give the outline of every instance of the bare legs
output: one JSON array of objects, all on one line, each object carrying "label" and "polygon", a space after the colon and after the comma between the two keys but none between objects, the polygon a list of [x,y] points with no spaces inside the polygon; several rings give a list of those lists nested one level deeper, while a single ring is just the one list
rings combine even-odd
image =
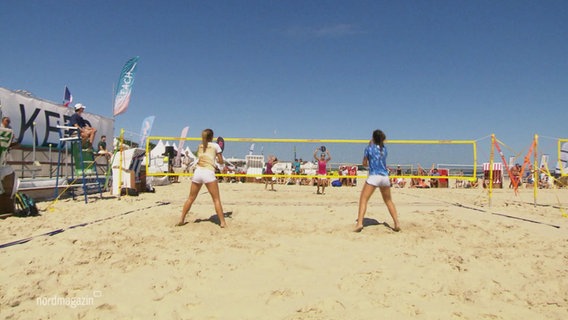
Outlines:
[{"label": "bare legs", "polygon": [[[363,228],[363,222],[367,207],[368,202],[374,191],[376,187],[365,183],[361,192],[359,203],[359,207],[357,223],[354,232],[360,232]],[[394,222],[393,231],[400,231],[400,227],[397,213],[396,208],[392,200],[391,196],[390,187],[379,187],[383,200],[388,209],[391,216]]]},{"label": "bare legs", "polygon": [[95,128],[86,126],[81,129],[81,136],[83,140],[88,140],[89,141],[91,146],[93,146],[94,141],[97,130]]},{"label": "bare legs", "polygon": [[185,218],[197,196],[198,193],[201,188],[202,184],[198,184],[192,182],[190,188],[190,193],[182,209],[182,214],[180,218],[180,222],[176,225],[181,226],[185,224]]},{"label": "bare legs", "polygon": [[398,232],[399,230],[400,232],[400,224],[399,224],[397,211],[391,196],[390,187],[379,187],[384,202],[388,209],[391,216],[393,220],[394,224],[393,230]]},{"label": "bare legs", "polygon": [[[223,211],[221,202],[219,189],[217,180],[216,181],[205,184],[207,189],[210,194],[213,201],[216,213],[219,219],[220,227],[225,229],[226,224]],[[185,224],[185,218],[197,196],[202,184],[192,182],[190,189],[190,193],[188,199],[186,200],[182,209],[182,213],[180,218],[180,222],[176,226],[180,226]]]},{"label": "bare legs", "polygon": [[268,177],[263,178],[265,179],[265,191],[267,188],[269,182],[271,186],[271,191],[275,191],[274,186],[274,181],[272,176]]},{"label": "bare legs", "polygon": [[[316,178],[318,179],[317,184],[317,194],[321,194],[325,194],[325,187],[327,186],[327,182],[328,180],[324,178]],[[320,185],[321,187],[321,193],[320,192]]]}]

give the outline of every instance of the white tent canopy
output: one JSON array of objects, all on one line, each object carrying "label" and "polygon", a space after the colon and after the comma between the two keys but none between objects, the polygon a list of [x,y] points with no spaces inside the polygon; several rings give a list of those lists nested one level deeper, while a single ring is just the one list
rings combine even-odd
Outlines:
[{"label": "white tent canopy", "polygon": [[150,161],[149,166],[149,170],[152,172],[160,172],[167,171],[167,164],[164,164],[164,160],[165,146],[162,140],[159,140],[158,144],[150,151],[150,155],[149,159]]},{"label": "white tent canopy", "polygon": [[153,159],[159,157],[163,157],[163,155],[165,152],[165,146],[162,140],[159,140],[158,144],[150,151],[150,155],[151,159]]},{"label": "white tent canopy", "polygon": [[196,159],[195,155],[193,154],[188,146],[186,146],[184,150],[184,156],[187,153],[188,154],[190,158],[195,159]]}]

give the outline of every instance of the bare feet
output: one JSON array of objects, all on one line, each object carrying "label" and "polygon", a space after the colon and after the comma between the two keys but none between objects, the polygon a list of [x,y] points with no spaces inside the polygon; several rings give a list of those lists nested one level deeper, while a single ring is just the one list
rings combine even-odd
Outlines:
[{"label": "bare feet", "polygon": [[361,232],[363,229],[363,225],[356,225],[355,230],[354,228],[353,232]]},{"label": "bare feet", "polygon": [[396,232],[400,232],[401,230],[402,229],[398,226],[396,226],[393,228],[391,229]]},{"label": "bare feet", "polygon": [[182,226],[186,224],[187,223],[182,221],[180,222],[179,222],[175,225],[178,226]]}]

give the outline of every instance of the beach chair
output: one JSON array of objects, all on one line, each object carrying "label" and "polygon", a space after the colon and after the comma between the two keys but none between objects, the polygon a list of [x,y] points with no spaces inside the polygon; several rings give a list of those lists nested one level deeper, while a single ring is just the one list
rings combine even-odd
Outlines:
[{"label": "beach chair", "polygon": [[[440,188],[448,188],[449,184],[449,182],[447,178],[441,178],[437,180],[439,181],[438,186]],[[449,176],[449,169],[445,168],[438,168],[438,173],[439,171],[440,176]]]},{"label": "beach chair", "polygon": [[138,193],[146,191],[146,176],[145,167],[143,163],[146,153],[144,149],[132,148],[133,149],[124,150],[122,157],[118,156],[114,157],[112,165],[112,184],[111,193],[114,195],[121,195],[122,189],[135,189]]},{"label": "beach chair", "polygon": [[258,176],[263,174],[264,162],[264,156],[262,155],[246,155],[245,159],[246,161],[246,174],[249,175],[257,175],[256,177],[252,177],[246,178],[250,182],[254,182],[256,178],[257,179],[262,179],[260,178],[262,177]]},{"label": "beach chair", "polygon": [[[495,188],[503,188],[503,167],[502,163],[493,163],[493,183],[492,187]],[[484,175],[483,180],[483,187],[486,188],[489,186],[490,170],[490,163],[484,163],[483,166]]]}]

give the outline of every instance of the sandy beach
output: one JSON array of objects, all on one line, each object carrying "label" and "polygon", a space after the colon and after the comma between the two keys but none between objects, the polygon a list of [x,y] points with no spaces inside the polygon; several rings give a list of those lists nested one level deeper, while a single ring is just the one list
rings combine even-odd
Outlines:
[{"label": "sandy beach", "polygon": [[156,192],[118,199],[105,192],[103,199],[94,194],[86,205],[81,198],[38,203],[43,215],[31,218],[8,218],[1,221],[0,245],[29,238],[27,242],[0,248],[0,319],[11,319],[379,319],[567,319],[568,312],[568,218],[563,217],[561,208],[568,208],[568,190],[538,190],[538,206],[533,204],[533,189],[521,189],[517,196],[509,189],[495,189],[491,207],[484,189],[393,189],[393,197],[399,213],[402,232],[391,231],[392,221],[377,191],[370,201],[365,228],[360,234],[351,232],[356,219],[360,187],[327,188],[325,195],[315,195],[315,187],[276,184],[276,192],[265,191],[263,183],[220,183],[224,211],[232,213],[226,229],[222,229],[210,218],[215,215],[212,202],[204,187],[188,217],[189,224],[175,227],[189,189],[189,180],[183,177],[180,183],[156,187]]}]

